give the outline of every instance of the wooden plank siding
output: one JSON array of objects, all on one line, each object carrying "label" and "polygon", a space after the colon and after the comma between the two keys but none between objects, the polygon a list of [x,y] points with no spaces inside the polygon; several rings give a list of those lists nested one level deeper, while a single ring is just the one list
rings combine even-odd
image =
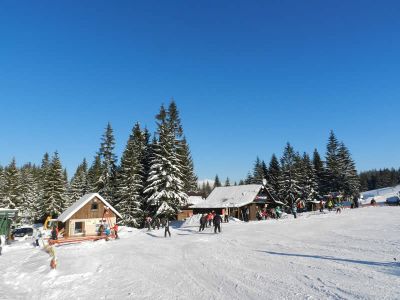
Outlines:
[{"label": "wooden plank siding", "polygon": [[[77,236],[96,235],[97,233],[98,227],[101,223],[105,209],[105,205],[101,200],[95,197],[86,204],[74,214],[73,213],[72,217],[65,222],[65,236]],[[116,222],[116,214],[109,209],[106,218],[110,220],[113,226]],[[75,222],[83,222],[82,233],[75,233]],[[92,204],[97,202],[97,209],[92,209]]]}]

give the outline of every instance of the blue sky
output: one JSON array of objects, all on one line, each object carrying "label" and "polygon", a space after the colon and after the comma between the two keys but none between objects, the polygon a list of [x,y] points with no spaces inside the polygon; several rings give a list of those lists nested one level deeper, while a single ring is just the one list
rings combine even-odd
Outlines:
[{"label": "blue sky", "polygon": [[154,116],[162,103],[167,104],[172,96],[178,104],[199,179],[212,178],[218,173],[223,180],[227,176],[235,180],[245,177],[257,155],[268,162],[273,152],[280,156],[286,142],[290,141],[296,150],[311,152],[316,147],[323,155],[330,128],[350,148],[359,170],[400,166],[400,37],[400,3],[396,1],[1,1],[0,9],[0,165],[7,165],[14,156],[19,165],[29,161],[39,164],[44,153],[58,150],[62,161],[71,175],[84,156],[91,162],[100,144],[100,138],[108,121],[112,123],[116,138],[116,153],[120,157],[132,127],[137,120],[154,132],[155,128]]}]

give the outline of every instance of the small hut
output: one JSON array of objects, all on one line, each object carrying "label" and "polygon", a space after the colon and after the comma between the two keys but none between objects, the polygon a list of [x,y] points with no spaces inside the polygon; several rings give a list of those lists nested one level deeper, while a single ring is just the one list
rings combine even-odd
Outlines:
[{"label": "small hut", "polygon": [[275,200],[273,198],[265,186],[257,184],[252,184],[250,185],[228,186],[220,187],[216,187],[207,198],[207,199],[196,204],[191,207],[194,213],[207,213],[212,211],[212,210],[219,214],[224,214],[228,211],[228,215],[240,219],[246,219],[245,214],[248,208],[249,215],[248,216],[248,220],[257,220],[256,216],[257,210],[261,210],[267,206],[270,207],[274,207],[278,205],[283,205],[283,203]]},{"label": "small hut", "polygon": [[57,220],[62,223],[64,223],[64,237],[73,237],[97,235],[100,225],[109,226],[111,227],[115,225],[117,217],[122,218],[118,211],[114,208],[101,196],[97,193],[91,193],[83,196],[59,216]]}]

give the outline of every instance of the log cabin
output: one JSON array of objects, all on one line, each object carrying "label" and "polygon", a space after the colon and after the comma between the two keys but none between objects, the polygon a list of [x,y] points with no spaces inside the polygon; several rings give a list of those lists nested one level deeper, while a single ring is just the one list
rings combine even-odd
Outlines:
[{"label": "log cabin", "polygon": [[98,234],[100,225],[113,227],[116,223],[117,217],[122,218],[119,212],[114,208],[101,196],[97,193],[91,193],[83,196],[60,215],[57,220],[64,224],[64,237],[74,237],[93,236]]}]

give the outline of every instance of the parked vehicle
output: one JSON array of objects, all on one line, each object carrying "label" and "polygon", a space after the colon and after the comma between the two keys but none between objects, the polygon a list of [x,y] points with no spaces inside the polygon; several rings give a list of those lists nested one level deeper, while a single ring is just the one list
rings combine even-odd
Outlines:
[{"label": "parked vehicle", "polygon": [[31,227],[20,227],[22,228],[18,228],[13,231],[12,234],[13,239],[18,240],[23,240],[27,238],[28,237],[32,237],[33,235],[33,228]]},{"label": "parked vehicle", "polygon": [[391,196],[393,197],[388,197],[386,200],[386,204],[389,205],[400,205],[400,200],[399,196]]}]

